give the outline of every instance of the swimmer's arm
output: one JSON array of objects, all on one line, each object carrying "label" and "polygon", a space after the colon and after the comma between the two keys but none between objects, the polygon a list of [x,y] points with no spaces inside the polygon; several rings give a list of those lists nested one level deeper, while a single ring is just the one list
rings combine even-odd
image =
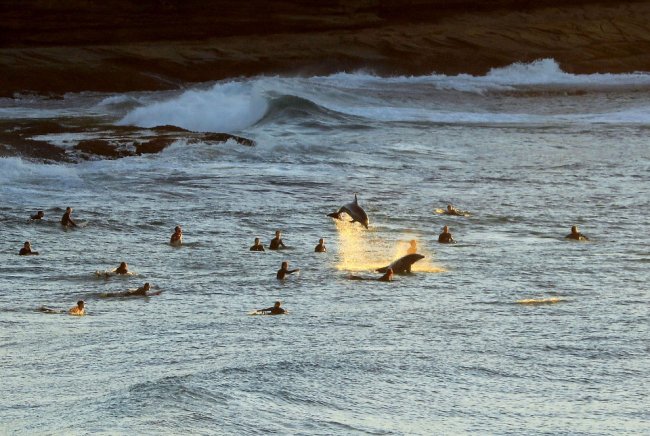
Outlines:
[{"label": "swimmer's arm", "polygon": [[301,269],[296,269],[294,270],[290,270],[285,273],[290,274],[291,274],[295,272],[299,272],[300,270]]}]

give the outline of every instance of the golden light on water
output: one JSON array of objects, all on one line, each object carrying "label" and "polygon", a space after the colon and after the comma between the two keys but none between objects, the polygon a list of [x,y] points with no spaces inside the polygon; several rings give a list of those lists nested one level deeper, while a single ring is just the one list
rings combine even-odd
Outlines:
[{"label": "golden light on water", "polygon": [[[335,267],[339,270],[350,271],[371,271],[386,266],[395,260],[407,254],[410,240],[416,238],[409,238],[396,244],[380,237],[374,232],[365,229],[357,223],[351,223],[344,220],[334,220],[338,233],[339,264]],[[433,256],[431,252],[418,243],[417,253],[425,256],[425,258],[415,263],[412,268],[412,272],[424,272],[435,273],[447,271],[432,262]]]}]

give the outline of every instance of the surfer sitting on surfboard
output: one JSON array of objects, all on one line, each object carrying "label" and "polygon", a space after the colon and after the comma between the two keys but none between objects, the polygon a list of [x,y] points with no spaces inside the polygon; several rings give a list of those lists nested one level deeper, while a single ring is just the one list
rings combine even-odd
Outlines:
[{"label": "surfer sitting on surfboard", "polygon": [[260,238],[255,238],[254,243],[254,245],[250,247],[249,251],[265,251],[263,244],[260,242]]},{"label": "surfer sitting on surfboard", "polygon": [[322,238],[318,240],[320,241],[319,242],[317,246],[315,246],[315,250],[313,251],[317,252],[322,253],[327,251],[325,246],[324,243],[324,239]]},{"label": "surfer sitting on surfboard", "polygon": [[286,248],[281,238],[281,230],[280,232],[279,230],[275,232],[275,238],[272,239],[270,243],[269,248],[271,250],[277,250],[281,248]]},{"label": "surfer sitting on surfboard", "polygon": [[182,230],[180,226],[176,226],[174,232],[171,236],[170,240],[170,244],[178,246],[182,245]]},{"label": "surfer sitting on surfboard", "polygon": [[281,301],[276,301],[273,307],[262,309],[257,310],[256,313],[265,314],[276,315],[283,314],[287,313],[285,309],[281,308]]},{"label": "surfer sitting on surfboard", "polygon": [[283,261],[281,265],[281,269],[278,270],[276,276],[277,279],[280,280],[284,279],[287,274],[291,274],[300,270],[298,269],[292,270],[288,270],[288,263],[287,261]]},{"label": "surfer sitting on surfboard", "polygon": [[81,316],[85,315],[85,306],[84,301],[80,300],[77,302],[77,306],[73,307],[72,308],[68,310],[69,315]]},{"label": "surfer sitting on surfboard", "polygon": [[456,242],[449,231],[448,226],[445,225],[442,230],[442,232],[439,236],[438,241],[440,243],[454,243]]},{"label": "surfer sitting on surfboard", "polygon": [[30,220],[41,220],[44,216],[44,212],[41,210],[40,209],[37,213],[37,214],[30,216]]},{"label": "surfer sitting on surfboard", "polygon": [[20,255],[39,255],[39,253],[35,251],[32,251],[30,242],[29,241],[25,241],[24,246],[20,249],[19,254]]},{"label": "surfer sitting on surfboard", "polygon": [[77,226],[75,222],[71,219],[71,214],[73,210],[71,207],[67,207],[65,212],[61,220],[61,224],[65,227],[75,227]]}]

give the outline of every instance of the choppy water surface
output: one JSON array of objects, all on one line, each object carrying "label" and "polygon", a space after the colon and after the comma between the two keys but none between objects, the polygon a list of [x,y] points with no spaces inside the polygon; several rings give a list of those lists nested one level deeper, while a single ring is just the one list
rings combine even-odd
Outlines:
[{"label": "choppy water surface", "polygon": [[[562,73],[551,60],[493,71],[486,76],[384,78],[355,74],[307,78],[263,78],[203,85],[180,92],[115,95],[67,95],[62,101],[23,97],[2,101],[2,122],[49,119],[62,122],[85,118],[92,125],[176,125],[190,130],[228,132],[256,140],[256,147],[177,142],[160,153],[121,159],[59,163],[10,156],[0,159],[0,221],[4,230],[0,253],[0,366],[2,373],[0,433],[15,434],[214,434],[278,433],[283,434],[506,434],[511,433],[640,434],[650,432],[646,383],[649,378],[650,154],[648,150],[650,74],[576,76]],[[372,270],[403,254],[412,238],[426,256],[415,273],[388,283],[349,280],[349,274],[378,277]],[[369,231],[325,216],[351,200],[355,191],[371,220]],[[145,299],[100,299],[98,294],[136,288],[147,280],[164,293]],[[247,250],[257,235],[267,244],[279,228],[289,251],[252,253]],[[84,298],[89,315],[81,318],[35,312],[41,304],[66,309]],[[248,316],[250,310],[271,306],[278,298],[291,313],[285,316]],[[99,278],[93,272],[116,268],[120,261],[127,261],[136,276]],[[82,227],[66,232],[57,224],[67,205]],[[274,276],[283,259],[302,271],[280,283]],[[450,202],[473,213],[467,218],[434,213]],[[563,239],[575,223],[592,241],[575,244]],[[176,224],[183,226],[185,245],[176,249],[166,243]],[[436,243],[442,225],[448,225],[459,243],[447,246]],[[19,257],[16,253],[26,239],[41,256]],[[43,208],[46,221],[29,224],[28,215]],[[312,250],[321,236],[330,250],[320,255]],[[551,304],[517,304],[526,299],[550,299]],[[70,137],[49,138],[65,147]]]}]

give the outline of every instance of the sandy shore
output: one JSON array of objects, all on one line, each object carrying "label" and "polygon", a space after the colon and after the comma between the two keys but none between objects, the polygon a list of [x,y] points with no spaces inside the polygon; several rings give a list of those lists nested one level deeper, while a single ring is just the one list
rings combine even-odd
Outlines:
[{"label": "sandy shore", "polygon": [[139,7],[123,0],[98,3],[73,0],[54,2],[26,0],[0,9],[0,68],[3,76],[0,82],[0,97],[29,92],[49,94],[89,90],[113,92],[172,88],[187,82],[199,82],[254,74],[322,74],[363,69],[383,75],[445,73],[485,74],[490,68],[553,57],[565,71],[576,73],[650,71],[650,2],[545,1],[501,0],[490,2],[459,0],[315,2],[211,2],[207,6],[198,1],[144,1]]}]

